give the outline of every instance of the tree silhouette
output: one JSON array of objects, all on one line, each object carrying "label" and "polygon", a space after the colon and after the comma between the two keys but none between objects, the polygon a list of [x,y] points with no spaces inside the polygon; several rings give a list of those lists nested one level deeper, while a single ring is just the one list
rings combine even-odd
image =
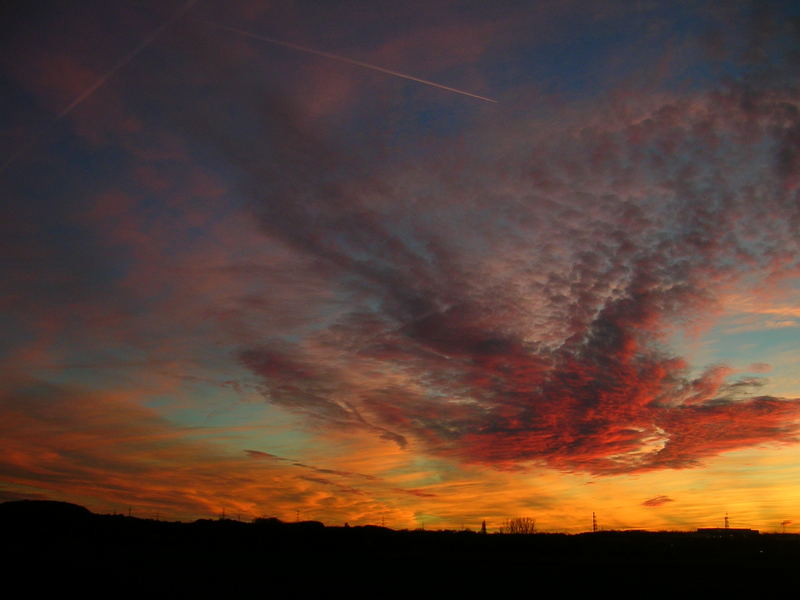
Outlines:
[{"label": "tree silhouette", "polygon": [[516,534],[531,534],[535,533],[535,529],[536,519],[528,517],[520,517],[507,520],[505,524],[501,529],[501,533]]}]

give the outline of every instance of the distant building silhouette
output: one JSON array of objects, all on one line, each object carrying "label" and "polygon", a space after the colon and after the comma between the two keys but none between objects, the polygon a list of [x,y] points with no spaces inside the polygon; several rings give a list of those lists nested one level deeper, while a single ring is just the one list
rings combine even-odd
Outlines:
[{"label": "distant building silhouette", "polygon": [[748,529],[744,528],[698,528],[696,533],[716,537],[744,537],[748,536],[759,535],[759,530]]},{"label": "distant building silhouette", "polygon": [[724,528],[698,528],[696,532],[706,535],[718,537],[732,536],[735,537],[758,535],[760,531],[756,530],[743,528],[730,528],[730,521],[727,511],[724,517]]}]

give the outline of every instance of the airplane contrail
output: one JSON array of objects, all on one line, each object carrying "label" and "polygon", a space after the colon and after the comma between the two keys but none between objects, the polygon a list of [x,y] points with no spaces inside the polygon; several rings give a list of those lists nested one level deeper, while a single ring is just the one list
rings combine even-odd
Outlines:
[{"label": "airplane contrail", "polygon": [[132,60],[145,48],[153,42],[164,30],[178,19],[191,8],[199,0],[188,0],[167,19],[151,32],[135,47],[121,58],[107,71],[83,91],[50,122],[24,144],[17,149],[0,167],[0,175],[18,158],[32,147],[50,128],[80,105],[101,87],[118,71],[125,66]]},{"label": "airplane contrail", "polygon": [[326,52],[250,32],[240,29],[207,21],[220,28],[229,31],[251,38],[303,52],[320,56],[398,77],[480,100],[492,103],[498,103],[497,100],[482,96],[427,80],[371,64]]}]

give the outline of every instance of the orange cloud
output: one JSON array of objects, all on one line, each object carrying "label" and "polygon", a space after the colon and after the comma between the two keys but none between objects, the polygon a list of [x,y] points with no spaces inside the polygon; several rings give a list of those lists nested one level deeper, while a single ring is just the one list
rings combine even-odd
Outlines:
[{"label": "orange cloud", "polygon": [[[83,502],[96,510],[126,510],[130,505],[139,513],[186,518],[208,517],[226,509],[228,514],[239,513],[246,518],[266,514],[288,518],[299,508],[310,518],[325,506],[324,516],[330,519],[378,512],[379,504],[351,486],[337,485],[334,492],[325,489],[329,483],[301,477],[290,468],[262,463],[229,452],[211,442],[200,440],[209,433],[173,425],[151,410],[139,407],[128,395],[66,388],[35,381],[24,381],[5,391],[0,398],[0,409],[5,452],[0,468],[7,494],[40,495]],[[352,500],[341,494],[343,490],[359,493]]]}]

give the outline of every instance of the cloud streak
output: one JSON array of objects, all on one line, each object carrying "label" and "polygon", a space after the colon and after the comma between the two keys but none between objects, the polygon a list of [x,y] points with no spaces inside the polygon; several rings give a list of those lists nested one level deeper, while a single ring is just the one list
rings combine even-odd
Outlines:
[{"label": "cloud streak", "polygon": [[307,47],[239,29],[217,23],[212,23],[218,28],[253,39],[305,53],[320,56],[340,62],[379,72],[439,89],[490,103],[497,103],[497,100],[486,97],[431,81],[416,77],[375,65]]},{"label": "cloud streak", "polygon": [[188,0],[169,17],[142,39],[137,45],[124,55],[90,85],[80,93],[58,113],[48,126],[39,131],[36,135],[30,137],[28,141],[20,145],[0,166],[0,176],[4,173],[18,158],[32,148],[47,131],[54,125],[69,114],[89,98],[119,71],[127,65],[143,50],[155,41],[162,32],[188,12],[199,0]]},{"label": "cloud streak", "polygon": [[648,499],[642,502],[642,506],[649,507],[658,507],[673,501],[675,500],[665,495],[660,495],[655,497]]}]

